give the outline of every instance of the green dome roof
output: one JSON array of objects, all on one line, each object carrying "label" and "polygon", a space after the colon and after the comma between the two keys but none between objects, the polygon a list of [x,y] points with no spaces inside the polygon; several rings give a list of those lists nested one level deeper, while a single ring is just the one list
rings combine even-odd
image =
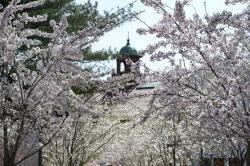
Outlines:
[{"label": "green dome roof", "polygon": [[137,50],[134,48],[130,47],[130,43],[128,38],[127,42],[126,46],[125,46],[121,48],[119,53],[123,56],[138,56],[139,57],[137,53]]}]

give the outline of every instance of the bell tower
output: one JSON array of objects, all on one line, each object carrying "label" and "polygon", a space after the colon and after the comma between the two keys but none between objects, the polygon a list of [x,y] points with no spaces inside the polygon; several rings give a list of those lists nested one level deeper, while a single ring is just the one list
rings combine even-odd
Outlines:
[{"label": "bell tower", "polygon": [[[142,56],[138,55],[137,50],[134,48],[130,46],[130,40],[128,37],[126,45],[120,49],[119,56],[118,56],[116,61],[117,61],[117,71],[116,75],[122,75],[122,74],[131,72],[131,68],[132,62],[134,63],[138,62],[141,57]],[[122,72],[122,65],[124,66],[124,70]]]}]

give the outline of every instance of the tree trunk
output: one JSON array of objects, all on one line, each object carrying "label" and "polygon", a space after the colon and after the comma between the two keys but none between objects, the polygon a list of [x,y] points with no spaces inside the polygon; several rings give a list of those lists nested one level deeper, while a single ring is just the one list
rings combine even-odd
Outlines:
[{"label": "tree trunk", "polygon": [[38,152],[38,166],[42,166],[42,147]]},{"label": "tree trunk", "polygon": [[9,151],[9,147],[8,134],[8,127],[5,123],[3,126],[4,137],[3,140],[3,151],[4,155],[3,158],[3,162],[4,166],[14,166],[15,156],[12,156]]},{"label": "tree trunk", "polygon": [[248,140],[247,143],[247,151],[245,157],[246,155],[245,159],[246,161],[246,165],[249,166],[250,166],[250,140]]},{"label": "tree trunk", "polygon": [[174,136],[174,140],[173,151],[173,166],[176,166],[176,136]]},{"label": "tree trunk", "polygon": [[12,158],[4,158],[4,166],[15,166],[14,161]]}]

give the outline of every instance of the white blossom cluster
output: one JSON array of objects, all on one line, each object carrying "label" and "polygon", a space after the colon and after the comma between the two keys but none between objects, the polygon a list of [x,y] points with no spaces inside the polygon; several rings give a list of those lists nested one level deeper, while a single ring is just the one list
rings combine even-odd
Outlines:
[{"label": "white blossom cluster", "polygon": [[[224,11],[210,15],[207,12],[204,18],[196,14],[191,18],[185,17],[185,5],[190,5],[189,1],[176,1],[174,11],[164,10],[169,6],[162,6],[162,4],[153,0],[151,1],[143,1],[145,4],[153,7],[157,6],[161,8],[162,20],[157,24],[146,29],[139,29],[138,32],[143,35],[154,34],[159,38],[159,42],[150,44],[142,53],[151,55],[151,60],[166,60],[170,62],[171,66],[162,73],[150,75],[163,82],[162,91],[157,94],[159,100],[166,109],[166,112],[171,111],[171,107],[176,106],[174,110],[176,115],[183,114],[190,118],[186,123],[190,128],[180,134],[190,140],[194,140],[202,144],[196,146],[204,149],[204,153],[216,153],[222,156],[233,157],[241,157],[242,161],[246,160],[240,153],[250,148],[249,132],[250,128],[249,117],[250,109],[249,101],[250,97],[249,86],[249,71],[250,67],[249,54],[249,31],[250,24],[249,20],[250,14],[249,1],[225,1],[226,4],[235,5],[236,8],[238,3],[245,3],[245,9],[238,13],[234,14],[229,11]],[[195,148],[197,152],[200,149]],[[181,130],[185,127],[181,126]],[[162,113],[162,108],[159,112]],[[166,114],[169,116],[173,114]]]},{"label": "white blossom cluster", "polygon": [[[8,6],[0,9],[0,129],[0,150],[3,146],[3,165],[17,165],[36,153],[40,149],[48,145],[56,136],[63,127],[70,128],[71,123],[66,121],[77,112],[90,114],[93,116],[87,106],[87,101],[81,96],[74,93],[71,88],[72,85],[88,84],[92,78],[90,73],[82,70],[77,64],[70,61],[67,59],[82,60],[82,49],[94,42],[105,32],[132,18],[134,13],[128,14],[123,17],[117,17],[116,22],[114,19],[106,19],[94,26],[89,26],[74,34],[70,35],[66,32],[68,25],[66,16],[61,18],[60,22],[50,21],[53,32],[50,33],[35,29],[28,28],[27,24],[38,23],[47,21],[47,15],[30,16],[23,11],[43,5],[46,0],[39,0],[27,3],[20,3],[20,0],[12,0]],[[39,38],[48,39],[49,42],[45,47]],[[24,148],[29,153],[22,153]],[[34,147],[29,150],[26,147]],[[26,144],[27,141],[31,143]]]}]

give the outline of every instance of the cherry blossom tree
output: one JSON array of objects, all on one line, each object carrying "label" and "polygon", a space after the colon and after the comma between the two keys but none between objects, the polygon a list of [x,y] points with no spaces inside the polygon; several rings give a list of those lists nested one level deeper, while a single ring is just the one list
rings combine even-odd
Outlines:
[{"label": "cherry blossom tree", "polygon": [[[66,30],[68,26],[66,16],[62,18],[60,22],[50,21],[50,24],[53,29],[52,33],[43,32],[37,29],[32,29],[26,28],[25,24],[47,21],[47,15],[29,16],[27,13],[19,11],[30,9],[44,4],[45,0],[39,0],[28,3],[19,4],[20,0],[12,0],[9,5],[4,8],[0,7],[0,129],[0,146],[1,152],[0,156],[4,166],[14,166],[22,163],[30,157],[37,153],[40,149],[48,145],[57,135],[67,121],[68,117],[75,112],[79,111],[83,113],[86,112],[84,100],[73,92],[71,88],[72,85],[78,85],[80,81],[87,81],[99,75],[84,71],[75,63],[67,59],[73,59],[77,60],[82,59],[82,50],[97,40],[101,35],[128,20],[132,19],[135,13],[129,13],[122,17],[118,17],[110,19],[105,18],[94,25],[91,25],[72,35],[67,34]],[[49,43],[46,47],[42,46],[39,37],[49,39]],[[116,12],[124,12],[124,9],[120,9]]]},{"label": "cherry blossom tree", "polygon": [[84,165],[91,162],[93,160],[98,158],[105,149],[106,146],[109,146],[109,142],[114,139],[114,136],[119,132],[118,128],[121,123],[113,121],[111,121],[104,115],[105,113],[101,111],[102,107],[100,109],[96,109],[97,111],[91,114],[87,113],[77,114],[68,118],[71,118],[67,121],[63,130],[61,130],[56,139],[55,138],[52,142],[44,151],[45,165],[58,165],[62,166],[66,165],[71,166]]},{"label": "cherry blossom tree", "polygon": [[[217,12],[211,15],[207,13],[202,17],[196,13],[191,17],[187,17],[185,13],[185,7],[191,4],[191,0],[177,0],[172,10],[167,3],[161,0],[141,0],[145,5],[153,7],[162,17],[159,23],[145,29],[137,29],[140,34],[155,34],[159,39],[158,43],[151,44],[141,53],[150,54],[152,60],[165,60],[170,62],[171,68],[162,73],[153,75],[164,84],[162,90],[158,92],[163,104],[167,102],[182,106],[189,110],[190,115],[196,117],[197,124],[200,124],[200,133],[217,143],[215,146],[221,146],[220,143],[225,140],[232,145],[231,148],[241,146],[247,147],[247,152],[244,151],[243,160],[247,159],[247,165],[249,165],[250,148],[249,131],[250,127],[249,122],[249,97],[249,52],[250,48],[249,41],[249,30],[250,25],[249,18],[250,9],[248,0],[235,0],[225,1],[225,5],[236,5],[242,4],[246,7],[242,11],[235,13],[228,11]],[[204,5],[204,11],[206,11],[206,5]],[[178,99],[178,103],[174,102]],[[206,151],[210,149],[202,149]],[[225,150],[230,152],[230,149]]]}]

